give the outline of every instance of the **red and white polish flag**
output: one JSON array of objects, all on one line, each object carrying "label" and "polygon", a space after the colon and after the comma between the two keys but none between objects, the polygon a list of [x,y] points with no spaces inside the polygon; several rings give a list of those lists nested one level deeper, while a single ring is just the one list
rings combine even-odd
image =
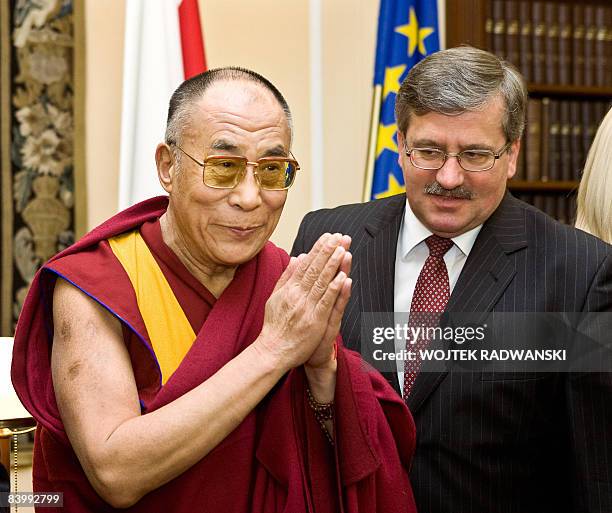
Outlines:
[{"label": "red and white polish flag", "polygon": [[157,178],[154,155],[157,144],[163,141],[169,100],[172,93],[181,82],[205,70],[206,65],[201,25],[197,0],[127,0],[126,7],[120,158],[119,189],[119,208],[123,209],[141,200],[164,193]]}]

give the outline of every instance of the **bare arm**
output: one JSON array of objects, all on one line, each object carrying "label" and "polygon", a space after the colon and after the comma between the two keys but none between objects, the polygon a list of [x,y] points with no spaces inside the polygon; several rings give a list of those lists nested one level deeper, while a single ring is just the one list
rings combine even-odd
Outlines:
[{"label": "bare arm", "polygon": [[258,339],[205,382],[166,406],[141,416],[135,381],[119,322],[109,313],[80,291],[61,279],[56,284],[54,295],[54,341],[52,355],[53,382],[59,408],[68,436],[89,480],[101,497],[115,507],[126,507],[136,502],[145,494],[179,475],[202,458],[223,440],[259,402],[286,371],[305,362],[320,344],[337,300],[345,286],[346,274],[337,272],[344,258],[344,252],[333,252],[340,240],[328,237],[306,257],[292,262],[267,303],[263,330]]},{"label": "bare arm", "polygon": [[124,344],[120,325],[117,320],[81,292],[64,281],[59,279],[54,296],[56,332],[52,354],[52,367],[54,386],[60,412],[70,440],[93,487],[108,502],[117,507],[128,506],[150,490],[158,487],[186,470],[211,450],[242,421],[287,369],[265,352],[258,352],[258,346],[250,346],[203,384],[169,404],[151,413],[141,416],[136,386],[128,354]]}]

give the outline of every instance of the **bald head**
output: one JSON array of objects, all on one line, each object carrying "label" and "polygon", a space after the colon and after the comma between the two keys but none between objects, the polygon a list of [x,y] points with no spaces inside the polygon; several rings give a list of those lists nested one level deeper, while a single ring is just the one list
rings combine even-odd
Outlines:
[{"label": "bald head", "polygon": [[[268,79],[253,71],[238,67],[225,67],[210,70],[195,76],[181,84],[172,95],[169,105],[165,138],[167,144],[180,142],[182,131],[189,124],[194,107],[212,85],[224,82],[244,82],[257,85],[257,88],[246,88],[245,100],[256,102],[262,97],[252,91],[260,88],[262,95],[271,95],[280,106],[284,113],[289,131],[292,136],[292,119],[289,107],[285,99],[278,89]],[[234,87],[227,91],[235,91]]]}]

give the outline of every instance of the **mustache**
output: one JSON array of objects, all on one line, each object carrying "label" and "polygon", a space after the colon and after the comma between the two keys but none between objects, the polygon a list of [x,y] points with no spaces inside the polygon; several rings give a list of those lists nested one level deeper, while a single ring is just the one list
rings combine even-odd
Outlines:
[{"label": "mustache", "polygon": [[446,197],[471,200],[474,196],[474,193],[462,186],[457,187],[452,189],[446,189],[441,186],[436,180],[432,183],[428,184],[424,187],[424,193]]}]

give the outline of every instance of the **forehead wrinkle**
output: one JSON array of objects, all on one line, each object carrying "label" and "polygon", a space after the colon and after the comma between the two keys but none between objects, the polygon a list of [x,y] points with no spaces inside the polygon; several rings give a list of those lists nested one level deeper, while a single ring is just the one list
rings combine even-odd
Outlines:
[{"label": "forehead wrinkle", "polygon": [[[270,120],[261,121],[248,117],[232,116],[232,119],[228,119],[210,118],[206,120],[206,123],[213,123],[217,125],[213,133],[225,130],[252,133],[265,130],[277,130],[279,133],[283,131],[282,123],[277,123]],[[229,113],[225,112],[222,116],[229,116]]]},{"label": "forehead wrinkle", "polygon": [[[261,126],[251,130],[228,122],[220,123],[216,120],[213,124],[212,119],[206,119],[197,124],[192,122],[183,129],[182,138],[197,146],[213,150],[230,151],[253,146],[265,145],[267,141],[276,146],[283,149],[283,154],[287,154],[289,150],[290,140],[288,133],[276,125]],[[207,126],[210,130],[211,125],[216,125],[212,131],[208,132]],[[208,142],[203,144],[203,135]]]},{"label": "forehead wrinkle", "polygon": [[209,134],[209,139],[211,145],[216,143],[237,146],[244,144],[250,144],[254,142],[258,143],[267,140],[274,139],[274,142],[279,142],[284,141],[285,138],[282,130],[275,126],[263,127],[252,131],[231,125],[227,126],[219,127]]},{"label": "forehead wrinkle", "polygon": [[271,119],[269,112],[256,114],[251,112],[247,113],[235,113],[228,110],[217,109],[213,110],[209,110],[205,112],[205,122],[219,124],[219,129],[228,128],[235,129],[252,133],[262,130],[269,129],[276,129],[281,133],[285,128],[288,132],[288,126],[284,115],[281,110],[274,119]]},{"label": "forehead wrinkle", "polygon": [[[239,151],[239,147],[235,144],[229,141],[222,139],[220,139],[213,142],[210,147],[211,150],[233,152]],[[260,157],[283,157],[287,156],[287,150],[282,144],[278,144],[274,146],[265,150],[260,153]]]},{"label": "forehead wrinkle", "polygon": [[270,139],[269,137],[251,143],[240,140],[240,142],[233,142],[232,138],[222,137],[212,142],[209,146],[202,149],[205,154],[223,153],[257,159],[265,157],[287,157],[289,153],[288,147],[282,142],[275,138]]}]

